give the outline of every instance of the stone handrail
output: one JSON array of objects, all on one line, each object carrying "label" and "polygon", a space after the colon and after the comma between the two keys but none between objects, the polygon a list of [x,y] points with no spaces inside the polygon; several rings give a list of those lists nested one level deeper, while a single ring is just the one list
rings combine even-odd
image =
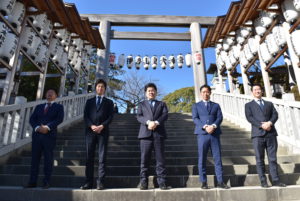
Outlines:
[{"label": "stone handrail", "polygon": [[[279,99],[271,98],[264,98],[265,100],[273,102],[274,105],[278,113],[279,118],[275,125],[278,132],[278,143],[281,145],[286,147],[290,153],[300,153],[300,101],[287,101]],[[251,125],[247,121],[245,115],[245,104],[253,99],[253,97],[245,95],[225,93],[213,92],[212,96],[212,100],[220,104],[223,114],[224,118],[241,127],[247,130],[251,130]]]},{"label": "stone handrail", "polygon": [[[31,142],[32,129],[29,123],[30,116],[34,109],[37,105],[45,102],[45,100],[42,101],[30,102],[23,104],[14,105],[0,106],[0,156],[8,153],[22,146]],[[56,99],[56,102],[62,104],[64,107],[64,118],[63,123],[59,124],[59,128],[67,126],[83,117],[84,107],[86,100],[94,96],[94,92],[89,94],[87,94],[65,97]]]}]

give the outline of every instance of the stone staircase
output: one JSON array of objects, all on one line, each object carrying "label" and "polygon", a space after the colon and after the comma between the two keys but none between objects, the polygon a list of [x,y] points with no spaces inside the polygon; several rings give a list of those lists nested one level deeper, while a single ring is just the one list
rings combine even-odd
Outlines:
[{"label": "stone staircase", "polygon": [[[27,201],[32,200],[75,200],[152,200],[252,200],[300,200],[300,180],[300,155],[288,155],[285,148],[280,147],[278,151],[278,158],[280,177],[281,181],[289,185],[287,188],[274,188],[262,189],[256,172],[254,152],[250,137],[250,133],[226,121],[222,125],[223,134],[221,138],[222,148],[222,159],[224,167],[224,180],[233,188],[226,190],[213,188],[216,182],[214,174],[213,159],[209,156],[208,163],[208,183],[212,188],[208,190],[202,190],[198,181],[197,154],[197,142],[196,137],[193,133],[194,125],[189,114],[170,114],[166,125],[168,136],[166,143],[166,162],[168,174],[168,182],[174,189],[167,191],[162,191],[157,188],[155,176],[150,176],[149,184],[152,189],[145,191],[140,191],[137,187],[139,183],[140,159],[139,142],[137,138],[139,126],[134,115],[120,114],[115,116],[110,129],[110,136],[108,149],[106,187],[109,189],[102,191],[93,190],[83,191],[78,188],[84,183],[85,157],[84,124],[81,122],[60,133],[57,142],[55,153],[55,165],[51,182],[51,188],[47,190],[39,189],[25,189],[21,187],[28,182],[31,158],[30,157],[31,152],[26,150],[9,158],[5,163],[0,166],[0,200],[12,201],[21,200]],[[151,175],[154,175],[155,163],[153,159]],[[43,173],[42,164],[39,173]],[[40,184],[42,179],[41,175]]]}]

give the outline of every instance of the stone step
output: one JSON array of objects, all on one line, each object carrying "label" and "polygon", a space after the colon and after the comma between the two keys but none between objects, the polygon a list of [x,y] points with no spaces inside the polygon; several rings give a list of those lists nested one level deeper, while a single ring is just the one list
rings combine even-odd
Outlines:
[{"label": "stone step", "polygon": [[[137,188],[140,178],[139,176],[106,176],[105,183],[107,188]],[[56,188],[59,187],[66,187],[79,189],[79,188],[85,181],[85,176],[63,175],[53,175],[51,179],[51,186]],[[257,174],[252,174],[250,175],[232,175],[230,176],[224,175],[224,182],[233,187],[242,186],[260,186],[260,182]],[[167,176],[167,180],[168,184],[174,188],[180,188],[185,187],[189,188],[200,187],[199,176],[195,175],[184,175],[180,176],[176,175],[177,176]],[[29,177],[27,174],[20,175],[0,174],[0,186],[23,186],[28,183]],[[279,175],[281,181],[288,185],[300,185],[300,173],[294,173],[292,174]],[[214,175],[208,175],[207,177],[209,186],[212,187],[216,185],[216,179]],[[156,176],[149,176],[149,188],[157,187]],[[40,175],[38,183],[41,186],[43,177]],[[272,184],[269,180],[269,184]]]},{"label": "stone step", "polygon": [[[140,152],[138,151],[121,151],[119,148],[117,151],[113,151],[108,149],[107,157],[112,157],[112,158],[116,157],[120,158],[121,157],[140,157]],[[54,157],[74,157],[72,158],[84,157],[86,153],[85,151],[75,151],[77,152],[71,151],[54,151]],[[223,150],[222,152],[222,156],[254,156],[254,151],[252,150],[245,150],[247,151],[241,150]],[[166,151],[165,154],[166,157],[170,157],[174,156],[179,157],[185,157],[196,156],[198,155],[198,151]],[[31,152],[27,151],[25,153],[24,151],[24,156],[31,156]]]},{"label": "stone step", "polygon": [[[256,161],[254,156],[241,156],[239,157],[223,157],[222,160],[223,165],[256,165]],[[179,157],[177,158],[173,156],[171,157],[166,157],[166,165],[198,165],[198,156],[192,157]],[[85,165],[85,161],[86,161],[85,157],[72,158],[70,157],[66,157],[62,158],[54,158],[54,164],[61,165]],[[107,158],[107,163],[111,165],[118,165],[122,164],[135,165],[140,165],[140,157],[120,158]],[[296,155],[294,156],[281,156],[279,155],[277,159],[278,164],[289,164],[300,163],[300,157]],[[24,164],[29,165],[31,162],[31,157],[18,156],[20,157],[10,158],[7,162],[7,164]],[[208,157],[207,162],[208,166],[215,164],[212,157]],[[155,160],[152,156],[152,164],[155,164]],[[265,160],[265,164],[269,164],[267,158]],[[95,159],[95,165],[97,162],[97,156]],[[41,164],[43,164],[43,157],[41,160]]]},{"label": "stone step", "polygon": [[[134,176],[139,175],[140,169],[139,165],[134,166],[126,163],[121,165],[119,164],[115,166],[107,164],[107,175],[114,176]],[[256,174],[256,165],[223,165],[224,175],[239,175]],[[179,175],[198,175],[198,165],[166,165],[168,175],[172,176]],[[60,165],[58,166],[54,166],[53,170],[53,174],[58,175],[68,175],[85,176],[85,165],[78,166],[72,165]],[[12,165],[4,165],[0,167],[0,173],[13,174],[25,174],[30,172],[30,165],[18,164]],[[296,164],[279,164],[278,172],[282,174],[300,173],[300,163]],[[212,165],[208,165],[207,174],[214,174],[214,169]],[[155,163],[152,163],[150,170],[150,174],[155,174]],[[95,170],[94,174],[97,175],[97,163],[95,163]],[[42,166],[39,171],[42,172],[43,168]]]},{"label": "stone step", "polygon": [[214,188],[209,190],[203,190],[199,188],[175,188],[167,191],[163,191],[158,189],[152,189],[144,191],[141,191],[137,189],[109,189],[101,191],[93,190],[84,191],[70,188],[52,188],[45,190],[39,188],[32,190],[25,190],[20,187],[0,187],[0,194],[3,195],[3,201],[10,201],[14,200],[23,201],[41,201],[39,200],[48,201],[101,201],[105,200],[124,201],[189,201],[202,200],[219,201],[224,200],[237,201],[241,201],[241,194],[244,201],[251,201],[255,200],[264,201],[284,201],[299,200],[300,194],[300,186],[290,186],[286,188],[275,188],[263,189],[259,187],[237,187],[226,190]]}]

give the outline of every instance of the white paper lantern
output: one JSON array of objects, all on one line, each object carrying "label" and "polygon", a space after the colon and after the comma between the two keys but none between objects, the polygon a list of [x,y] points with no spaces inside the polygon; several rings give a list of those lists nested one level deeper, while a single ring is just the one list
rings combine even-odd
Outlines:
[{"label": "white paper lantern", "polygon": [[75,70],[77,70],[79,72],[80,72],[82,63],[81,61],[82,61],[81,57],[78,57],[77,62],[76,60],[75,68],[74,66]]},{"label": "white paper lantern", "polygon": [[151,65],[153,69],[156,69],[158,64],[158,60],[157,56],[152,56],[151,59]]},{"label": "white paper lantern", "polygon": [[278,46],[283,47],[287,42],[284,32],[284,28],[280,25],[276,25],[278,26],[274,26],[274,29],[273,27],[272,32],[275,38],[275,40],[278,45]]},{"label": "white paper lantern", "polygon": [[232,67],[232,65],[228,56],[227,55],[225,62],[226,69],[229,71],[231,71]]},{"label": "white paper lantern", "polygon": [[276,15],[276,13],[272,12],[261,11],[259,14],[260,19],[262,24],[262,26],[267,27],[269,27],[271,24]]},{"label": "white paper lantern", "polygon": [[260,44],[259,49],[262,59],[264,63],[268,63],[273,59],[272,55],[269,51],[266,43],[264,42]]},{"label": "white paper lantern", "polygon": [[261,36],[265,33],[267,29],[263,24],[261,20],[261,18],[257,18],[254,22],[254,23],[256,34]]},{"label": "white paper lantern", "polygon": [[287,22],[292,22],[296,21],[299,17],[299,13],[296,9],[293,3],[293,0],[285,0],[281,5],[281,6],[283,13],[284,16]]},{"label": "white paper lantern", "polygon": [[273,34],[271,33],[267,35],[266,38],[266,43],[269,51],[272,55],[276,55],[279,52],[280,48],[278,44],[276,42]]},{"label": "white paper lantern", "polygon": [[186,54],[185,57],[185,62],[187,67],[191,67],[192,65],[192,58],[191,54]]},{"label": "white paper lantern", "polygon": [[166,69],[167,63],[167,57],[164,55],[160,57],[160,66],[163,68],[161,69]]},{"label": "white paper lantern", "polygon": [[18,30],[19,30],[24,18],[25,14],[25,7],[23,3],[17,2],[16,2],[13,8],[11,13],[9,14],[7,19],[11,24],[12,26]]},{"label": "white paper lantern", "polygon": [[118,60],[118,65],[121,69],[125,64],[125,56],[126,55],[123,54],[119,55]]},{"label": "white paper lantern", "polygon": [[68,31],[67,30],[64,36],[63,35],[62,41],[61,41],[64,46],[68,46],[70,44],[71,38],[71,33]]},{"label": "white paper lantern", "polygon": [[36,34],[33,39],[32,45],[30,49],[27,50],[28,55],[33,59],[35,59],[37,50],[39,45],[40,45],[42,41],[41,40]]},{"label": "white paper lantern", "polygon": [[144,56],[146,57],[143,57],[143,61],[144,67],[147,71],[150,65],[150,58],[148,56]]},{"label": "white paper lantern", "polygon": [[202,60],[202,54],[201,53],[197,51],[194,55],[194,59],[196,64],[199,65],[201,64]]},{"label": "white paper lantern", "polygon": [[[61,39],[59,40],[63,40],[63,39],[67,33],[67,29],[59,29],[55,30],[55,32],[57,34],[55,34],[57,38]],[[77,45],[78,44],[80,39],[78,38],[76,39],[74,39],[73,44],[73,45]]]},{"label": "white paper lantern", "polygon": [[221,67],[225,66],[225,62],[222,60],[221,55],[216,55],[217,58],[216,59],[217,62],[220,67]]},{"label": "white paper lantern", "polygon": [[9,15],[12,11],[15,4],[16,0],[1,0],[0,3],[0,12],[1,12],[3,16]]},{"label": "white paper lantern", "polygon": [[57,49],[57,51],[53,58],[52,58],[55,63],[58,64],[60,63],[60,59],[62,54],[63,54],[64,50],[64,47],[61,45],[59,45]]},{"label": "white paper lantern", "polygon": [[44,12],[43,14],[35,15],[33,15],[29,16],[29,19],[33,21],[32,22],[35,27],[38,31],[42,31],[41,30],[43,27],[45,23],[46,25],[48,18],[47,20],[47,16]]},{"label": "white paper lantern", "polygon": [[56,38],[52,38],[52,40],[50,42],[49,49],[50,53],[50,57],[52,58],[56,55],[58,48],[60,44],[59,40]]},{"label": "white paper lantern", "polygon": [[22,34],[21,33],[20,43],[22,44],[20,44],[23,50],[27,52],[28,50],[32,48],[34,41],[35,35],[36,35],[34,31],[31,27],[26,26],[25,28],[24,26],[24,30]]},{"label": "white paper lantern", "polygon": [[237,39],[238,44],[242,45],[245,41],[245,38],[239,35],[238,34],[236,41]]},{"label": "white paper lantern", "polygon": [[1,53],[4,49],[4,44],[5,38],[7,34],[8,30],[6,24],[0,21],[0,56],[1,54]]},{"label": "white paper lantern", "polygon": [[184,56],[182,54],[178,54],[180,55],[177,55],[177,64],[179,68],[183,68],[182,67],[184,63]]},{"label": "white paper lantern", "polygon": [[293,0],[293,2],[294,6],[297,11],[300,11],[300,0]]},{"label": "white paper lantern", "polygon": [[135,57],[135,66],[138,71],[140,68],[141,62],[142,64],[142,59],[140,55],[139,55]]},{"label": "white paper lantern", "polygon": [[243,51],[241,51],[239,61],[240,59],[240,65],[245,68],[246,68],[249,63],[250,62],[246,59],[245,52]]},{"label": "white paper lantern", "polygon": [[74,46],[69,46],[68,56],[68,60],[71,61],[74,55],[75,51],[76,51]]},{"label": "white paper lantern", "polygon": [[243,38],[247,38],[250,34],[251,32],[251,28],[247,27],[243,27],[239,29],[238,29],[236,33],[237,35],[243,37]]},{"label": "white paper lantern", "polygon": [[18,41],[17,36],[14,34],[10,32],[9,31],[6,35],[3,45],[3,48],[1,52],[1,58],[2,58],[8,63],[15,53],[17,47]]},{"label": "white paper lantern", "polygon": [[70,62],[70,63],[74,68],[76,64],[77,62],[78,57],[79,59],[79,52],[77,51],[75,51],[72,59]]},{"label": "white paper lantern", "polygon": [[291,33],[291,37],[292,47],[293,45],[294,50],[298,57],[300,57],[300,30],[295,30],[295,31]]},{"label": "white paper lantern", "polygon": [[115,53],[110,53],[109,58],[109,65],[112,67],[114,67],[115,63],[115,59],[116,59]]},{"label": "white paper lantern", "polygon": [[240,55],[241,46],[239,45],[235,45],[231,47],[233,48],[232,49],[233,55],[235,58],[235,59],[239,60],[238,59]]},{"label": "white paper lantern", "polygon": [[225,62],[228,56],[228,53],[225,51],[221,51],[220,55],[223,62]]},{"label": "white paper lantern", "polygon": [[68,53],[64,52],[63,53],[60,60],[61,62],[60,61],[60,66],[63,70],[64,69],[67,67],[68,63]]},{"label": "white paper lantern", "polygon": [[47,46],[42,43],[41,44],[39,48],[41,49],[38,52],[38,54],[35,59],[35,60],[40,67],[45,67],[46,64],[48,59],[48,50]]},{"label": "white paper lantern", "polygon": [[131,55],[127,56],[126,62],[128,69],[131,69],[133,65],[134,59],[133,61],[133,57],[134,56]]},{"label": "white paper lantern", "polygon": [[255,55],[257,54],[258,50],[258,46],[255,38],[251,37],[248,39],[248,45],[252,54]]},{"label": "white paper lantern", "polygon": [[93,45],[85,45],[85,49],[86,49],[88,55],[91,55],[92,51],[93,51],[92,46]]},{"label": "white paper lantern", "polygon": [[45,40],[49,39],[50,36],[53,29],[53,23],[51,21],[47,19],[45,24],[43,26],[40,32],[41,36],[42,35]]},{"label": "white paper lantern", "polygon": [[229,51],[229,54],[228,54],[231,65],[234,65],[237,61],[237,60],[234,56],[233,50]]},{"label": "white paper lantern", "polygon": [[245,44],[244,48],[244,52],[247,60],[250,61],[252,60],[254,56],[250,49],[249,45],[247,44],[249,43]]},{"label": "white paper lantern", "polygon": [[170,68],[173,69],[174,69],[176,61],[175,57],[176,56],[172,55],[170,56],[169,56],[168,60]]}]

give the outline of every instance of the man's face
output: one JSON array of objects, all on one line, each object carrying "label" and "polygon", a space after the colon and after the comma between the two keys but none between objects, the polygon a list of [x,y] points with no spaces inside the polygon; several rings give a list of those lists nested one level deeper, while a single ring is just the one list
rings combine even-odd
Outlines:
[{"label": "man's face", "polygon": [[100,83],[96,85],[96,91],[97,95],[101,96],[104,95],[106,88],[105,90],[105,85],[102,83]]},{"label": "man's face", "polygon": [[262,95],[262,91],[260,87],[261,86],[254,86],[252,89],[252,93],[255,98],[261,99]]},{"label": "man's face", "polygon": [[210,98],[211,93],[209,89],[205,87],[201,89],[203,90],[200,91],[200,94],[203,100],[208,101]]},{"label": "man's face", "polygon": [[155,98],[157,94],[157,90],[156,92],[155,88],[151,87],[148,87],[146,91],[146,97],[151,100],[155,99]]},{"label": "man's face", "polygon": [[57,97],[57,95],[55,91],[53,90],[48,90],[46,93],[46,98],[48,102],[50,102],[54,101]]}]

